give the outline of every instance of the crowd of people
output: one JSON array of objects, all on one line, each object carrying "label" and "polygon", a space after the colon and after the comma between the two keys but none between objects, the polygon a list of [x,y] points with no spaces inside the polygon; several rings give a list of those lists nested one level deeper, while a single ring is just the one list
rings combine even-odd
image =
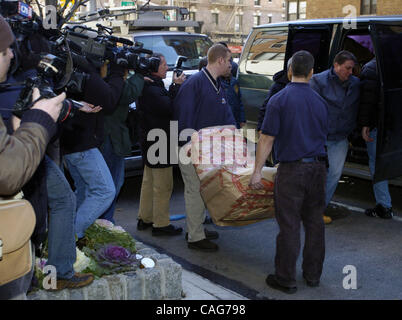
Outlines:
[{"label": "crowd of people", "polygon": [[[126,122],[129,105],[136,101],[139,119],[139,135],[144,164],[137,227],[140,231],[151,229],[153,236],[174,236],[182,234],[183,229],[171,224],[169,217],[169,203],[173,188],[171,149],[164,150],[168,158],[163,164],[147,157],[154,142],[149,140],[149,133],[154,129],[161,129],[170,134],[170,121],[177,120],[179,132],[189,128],[197,131],[206,127],[230,125],[242,128],[246,121],[239,85],[233,71],[236,67],[226,44],[220,43],[211,47],[206,58],[201,61],[199,71],[186,80],[185,74],[173,74],[172,83],[167,91],[164,84],[168,68],[165,57],[155,52],[152,57],[158,61],[158,68],[145,76],[138,73],[127,76],[128,72],[122,65],[112,62],[99,68],[86,62],[84,70],[88,75],[83,92],[67,96],[83,103],[82,107],[73,117],[61,122],[57,121],[66,94],[43,100],[38,89],[34,89],[33,106],[19,120],[11,111],[21,88],[2,87],[0,94],[2,103],[0,125],[1,144],[0,195],[6,198],[21,190],[34,207],[37,221],[32,238],[34,248],[37,252],[47,237],[48,243],[48,264],[57,267],[57,290],[83,287],[93,282],[93,275],[76,273],[73,267],[76,257],[76,247],[85,246],[85,232],[99,217],[113,222],[117,197],[124,182],[124,157],[131,153],[131,142]],[[374,175],[376,135],[375,109],[378,103],[379,83],[374,59],[363,68],[361,80],[351,74],[357,61],[352,53],[343,50],[335,58],[333,68],[313,76],[314,57],[306,51],[299,51],[293,55],[286,69],[274,76],[275,83],[261,109],[258,128],[260,137],[257,148],[255,170],[250,182],[252,188],[261,188],[261,170],[272,149],[275,161],[280,163],[275,182],[275,201],[276,219],[280,227],[275,261],[276,273],[267,277],[266,281],[269,286],[290,293],[295,292],[295,268],[300,246],[299,232],[301,220],[306,231],[303,268],[303,275],[309,286],[318,286],[325,254],[325,243],[323,214],[334,193],[344,165],[349,144],[347,138],[358,122],[362,127],[362,134],[367,144],[370,161],[370,171]],[[220,235],[203,227],[206,216],[205,205],[200,193],[200,181],[192,163],[178,161],[184,184],[184,197],[186,212],[186,240],[189,249],[211,252],[218,251],[218,245],[213,241]],[[13,57],[11,47],[15,38],[7,22],[0,15],[0,83],[12,83],[17,76],[23,79],[25,74],[9,75],[10,63]],[[392,218],[392,207],[386,181],[374,184],[377,207],[365,211],[369,217]],[[0,299],[24,299],[32,278],[31,272],[25,276],[0,287]],[[181,143],[179,153],[188,151],[185,146],[188,140]],[[68,169],[72,182],[65,177],[64,166]]]}]

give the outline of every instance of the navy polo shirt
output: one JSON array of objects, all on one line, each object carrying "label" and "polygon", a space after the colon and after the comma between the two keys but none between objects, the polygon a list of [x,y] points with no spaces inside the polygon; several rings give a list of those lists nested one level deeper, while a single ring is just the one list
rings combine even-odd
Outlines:
[{"label": "navy polo shirt", "polygon": [[275,155],[279,162],[294,161],[304,158],[323,156],[326,154],[325,149],[326,140],[328,133],[328,112],[327,104],[324,99],[312,89],[308,83],[301,83],[291,82],[282,90],[273,96],[269,101],[266,108],[267,109],[261,129],[263,134],[275,137]]}]

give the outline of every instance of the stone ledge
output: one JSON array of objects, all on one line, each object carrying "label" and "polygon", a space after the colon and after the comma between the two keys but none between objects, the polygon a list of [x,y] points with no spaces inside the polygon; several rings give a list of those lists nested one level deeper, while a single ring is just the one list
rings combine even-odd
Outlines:
[{"label": "stone ledge", "polygon": [[39,290],[28,295],[28,300],[159,300],[168,299],[176,300],[182,298],[182,267],[165,254],[160,254],[154,250],[145,246],[143,243],[136,241],[137,253],[145,257],[152,258],[155,262],[155,267],[151,269],[139,269],[133,272],[118,274],[107,276],[97,279],[89,286],[79,289],[66,289],[56,292],[51,292],[44,290]]}]

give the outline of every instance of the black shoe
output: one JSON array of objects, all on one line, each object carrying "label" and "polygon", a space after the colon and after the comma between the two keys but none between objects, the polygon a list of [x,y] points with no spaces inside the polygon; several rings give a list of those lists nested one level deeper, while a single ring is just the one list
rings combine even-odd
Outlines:
[{"label": "black shoe", "polygon": [[307,279],[304,275],[303,273],[303,277],[307,285],[307,286],[312,287],[318,287],[320,283],[320,280],[314,280],[312,281]]},{"label": "black shoe", "polygon": [[279,290],[283,292],[288,294],[292,294],[296,293],[297,289],[297,287],[290,287],[284,286],[278,283],[278,282],[275,275],[271,274],[269,274],[266,279],[266,284],[270,287],[274,289]]},{"label": "black shoe", "polygon": [[170,224],[169,226],[157,228],[155,227],[152,228],[152,236],[173,236],[178,235],[182,233],[183,229],[179,227],[176,227]]},{"label": "black shoe", "polygon": [[214,252],[218,250],[219,249],[218,245],[214,243],[209,240],[205,239],[202,240],[194,242],[188,242],[188,248],[196,250],[210,252]]},{"label": "black shoe", "polygon": [[145,230],[151,227],[152,227],[153,223],[152,222],[150,223],[146,223],[141,219],[139,219],[137,225],[137,230]]},{"label": "black shoe", "polygon": [[393,215],[392,207],[390,208],[384,208],[381,204],[377,204],[374,208],[368,209],[365,212],[366,215],[370,217],[378,217],[384,219],[392,219]]},{"label": "black shoe", "polygon": [[[204,229],[205,235],[207,240],[215,240],[219,238],[219,236],[218,232],[214,231],[210,231],[206,229]],[[187,242],[188,239],[188,233],[186,233],[185,238]]]}]

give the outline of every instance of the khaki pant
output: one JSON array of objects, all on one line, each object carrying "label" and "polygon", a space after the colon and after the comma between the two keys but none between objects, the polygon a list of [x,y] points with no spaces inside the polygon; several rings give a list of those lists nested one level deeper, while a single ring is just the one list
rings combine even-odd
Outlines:
[{"label": "khaki pant", "polygon": [[142,184],[138,217],[146,223],[149,223],[153,222],[153,226],[158,228],[167,226],[170,224],[169,215],[169,204],[173,188],[173,180],[172,167],[164,168],[151,168],[145,165],[144,168]]},{"label": "khaki pant", "polygon": [[182,164],[179,160],[179,165],[184,183],[184,193],[186,213],[186,220],[188,235],[188,242],[194,242],[199,241],[205,239],[205,234],[204,230],[203,223],[205,219],[205,205],[201,197],[200,190],[200,181],[197,175],[194,167],[192,163],[188,164]]}]

